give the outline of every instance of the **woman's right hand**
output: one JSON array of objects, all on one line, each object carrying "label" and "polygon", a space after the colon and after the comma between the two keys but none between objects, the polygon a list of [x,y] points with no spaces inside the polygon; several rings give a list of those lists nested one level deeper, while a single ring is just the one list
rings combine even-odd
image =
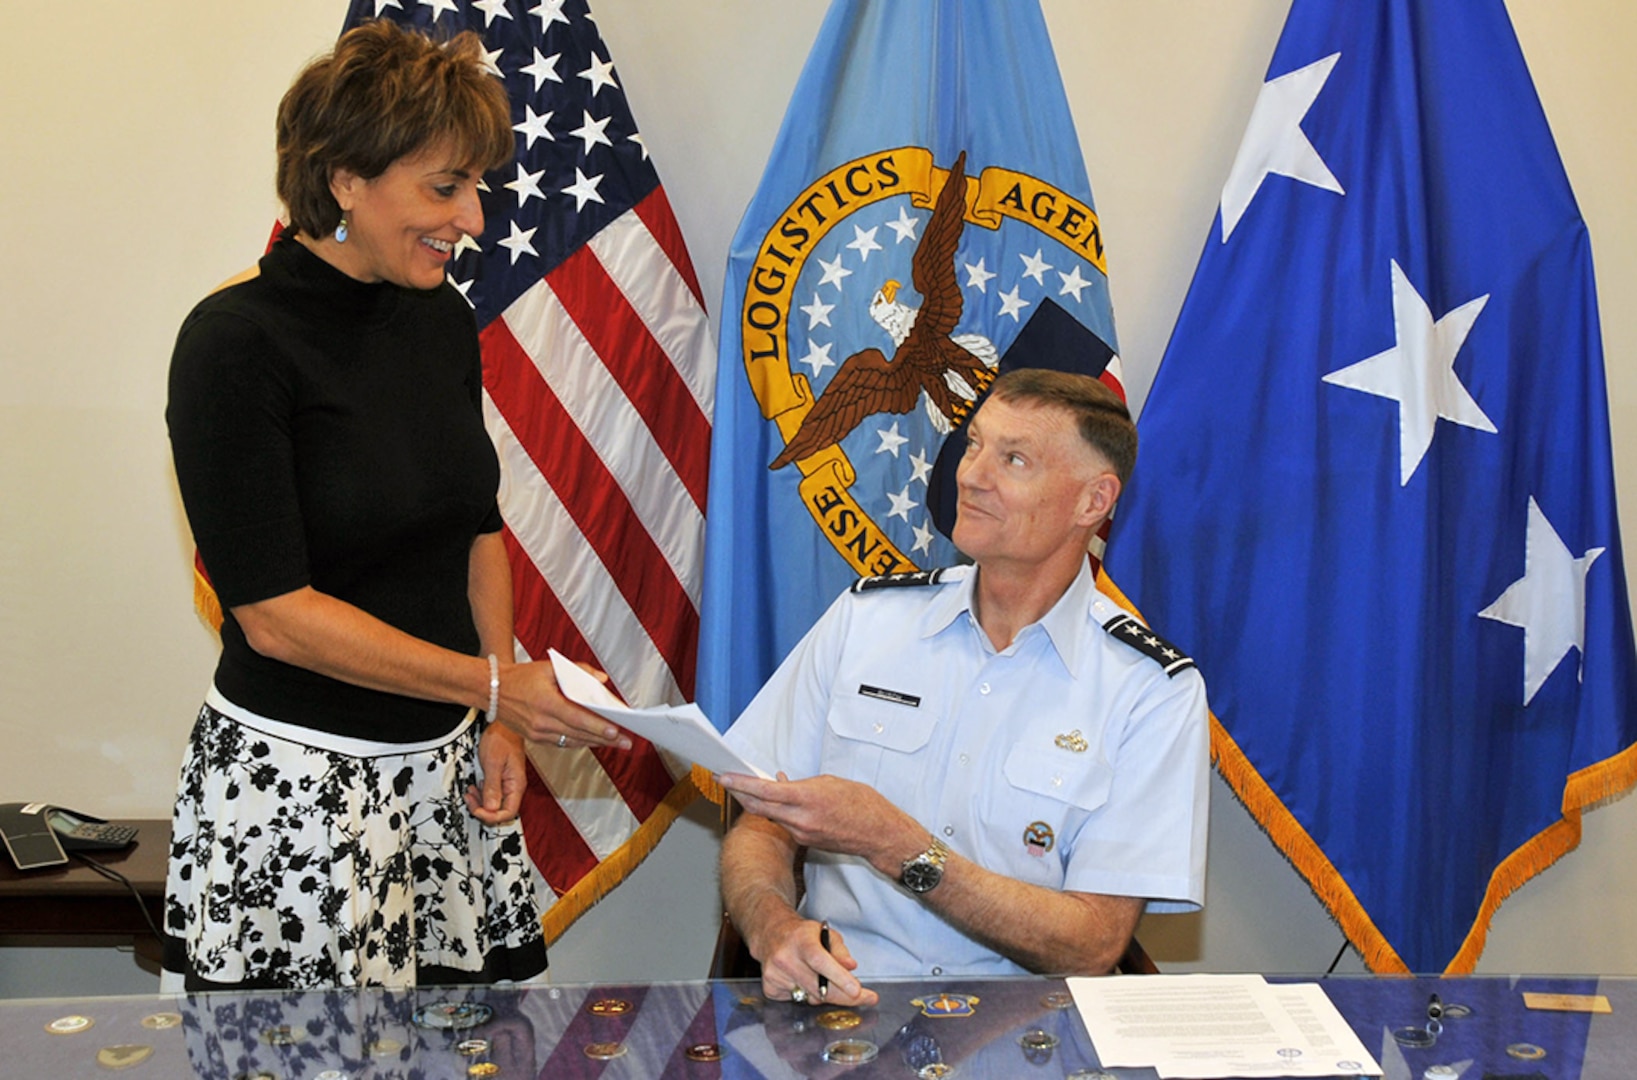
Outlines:
[{"label": "woman's right hand", "polygon": [[[620,728],[587,709],[569,700],[562,694],[549,661],[537,661],[521,664],[502,664],[500,670],[500,719],[531,741],[566,748],[589,747],[616,747],[626,751],[632,747],[631,738]],[[606,681],[606,674],[587,668],[601,680]]]}]

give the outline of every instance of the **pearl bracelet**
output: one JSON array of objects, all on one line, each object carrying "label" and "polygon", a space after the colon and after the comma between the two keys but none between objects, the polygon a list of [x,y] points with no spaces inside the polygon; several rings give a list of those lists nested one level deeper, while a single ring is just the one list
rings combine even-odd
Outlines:
[{"label": "pearl bracelet", "polygon": [[500,685],[498,657],[491,652],[487,657],[490,675],[489,684],[489,696],[487,717],[490,722],[495,722],[497,718]]}]

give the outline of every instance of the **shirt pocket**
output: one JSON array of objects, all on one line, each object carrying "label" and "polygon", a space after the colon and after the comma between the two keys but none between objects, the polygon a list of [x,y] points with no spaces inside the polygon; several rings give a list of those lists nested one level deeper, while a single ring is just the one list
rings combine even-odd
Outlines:
[{"label": "shirt pocket", "polygon": [[895,764],[901,766],[929,744],[936,721],[932,711],[923,705],[919,707],[852,694],[834,700],[827,716],[828,735],[822,770],[868,784],[880,790],[884,771]]},{"label": "shirt pocket", "polygon": [[[1028,746],[1012,746],[1002,767],[1009,789],[1001,804],[991,808],[993,822],[1005,822],[1002,831],[1008,835],[1002,848],[1015,876],[1040,884],[1060,888],[1070,851],[1068,840],[1078,833],[1085,820],[1108,802],[1113,778],[1113,767],[1101,756],[1073,754],[1060,749]],[[1032,854],[1027,839],[1042,836],[1041,823],[1052,840],[1051,850]]]}]

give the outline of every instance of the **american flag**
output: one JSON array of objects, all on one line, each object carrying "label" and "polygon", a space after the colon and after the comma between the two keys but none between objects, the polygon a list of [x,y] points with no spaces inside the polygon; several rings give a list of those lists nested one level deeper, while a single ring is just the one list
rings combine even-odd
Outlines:
[{"label": "american flag", "polygon": [[[637,129],[612,61],[583,0],[352,0],[345,29],[382,16],[445,38],[468,28],[483,37],[487,68],[509,89],[517,138],[514,162],[484,178],[485,235],[461,241],[447,275],[476,311],[483,348],[486,422],[502,463],[500,500],[515,586],[519,654],[544,658],[548,646],[608,671],[613,688],[634,705],[692,700],[715,356],[700,289],[671,208]],[[696,792],[689,777],[640,739],[632,752],[530,748],[535,766],[522,810],[529,850],[549,892],[542,892],[547,940],[553,940],[640,861]]]}]

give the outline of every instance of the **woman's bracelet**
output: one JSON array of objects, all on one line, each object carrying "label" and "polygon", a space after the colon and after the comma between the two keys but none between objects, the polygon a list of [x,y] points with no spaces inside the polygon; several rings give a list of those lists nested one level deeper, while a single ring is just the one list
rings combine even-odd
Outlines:
[{"label": "woman's bracelet", "polygon": [[500,684],[498,657],[491,652],[487,657],[489,668],[489,695],[487,717],[491,723],[497,720]]}]

